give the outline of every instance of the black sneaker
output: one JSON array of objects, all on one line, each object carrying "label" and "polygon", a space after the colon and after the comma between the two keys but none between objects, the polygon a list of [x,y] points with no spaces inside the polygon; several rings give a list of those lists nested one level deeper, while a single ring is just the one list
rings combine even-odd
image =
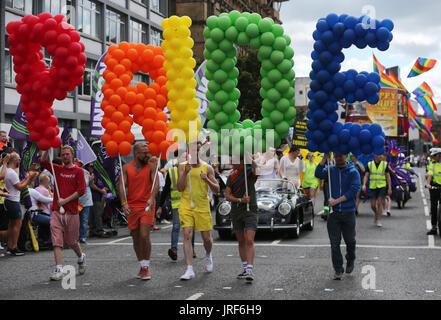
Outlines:
[{"label": "black sneaker", "polygon": [[432,229],[425,234],[427,235],[437,235],[437,230],[436,229]]},{"label": "black sneaker", "polygon": [[388,210],[387,212],[387,216],[390,217],[391,215],[391,214]]},{"label": "black sneaker", "polygon": [[251,269],[250,271],[246,273],[246,275],[245,279],[247,283],[252,283],[254,279],[254,275]]},{"label": "black sneaker", "polygon": [[247,273],[245,269],[237,276],[237,279],[245,279],[247,275]]},{"label": "black sneaker", "polygon": [[17,248],[13,249],[9,249],[7,250],[7,254],[11,255],[12,256],[23,256],[24,254],[25,253],[21,251]]},{"label": "black sneaker", "polygon": [[177,259],[177,251],[174,249],[172,248],[168,250],[168,254],[170,258],[174,261],[178,260]]},{"label": "black sneaker", "polygon": [[346,269],[346,273],[349,274],[353,272],[354,268],[354,261],[352,260],[348,261],[347,262]]},{"label": "black sneaker", "polygon": [[336,272],[333,279],[336,280],[341,280],[343,275],[343,273]]}]

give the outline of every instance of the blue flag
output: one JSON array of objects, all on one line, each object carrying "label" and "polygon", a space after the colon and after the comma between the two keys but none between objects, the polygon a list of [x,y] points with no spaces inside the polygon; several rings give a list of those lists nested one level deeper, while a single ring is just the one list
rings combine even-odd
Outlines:
[{"label": "blue flag", "polygon": [[77,146],[77,158],[85,165],[89,163],[93,162],[97,160],[97,157],[88,143],[79,130],[78,131],[78,139],[76,144]]},{"label": "blue flag", "polygon": [[77,147],[77,143],[73,137],[72,134],[72,130],[71,128],[67,128],[67,126],[68,125],[64,124],[64,128],[61,136],[62,144],[63,146],[67,145],[72,147],[74,150],[75,155],[76,157]]}]

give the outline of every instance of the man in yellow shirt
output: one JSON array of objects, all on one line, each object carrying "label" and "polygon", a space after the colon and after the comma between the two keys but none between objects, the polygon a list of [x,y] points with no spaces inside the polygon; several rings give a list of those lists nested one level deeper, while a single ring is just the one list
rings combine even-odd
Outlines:
[{"label": "man in yellow shirt", "polygon": [[441,157],[441,148],[433,148],[431,151],[431,159],[433,159],[433,163],[428,165],[427,179],[427,183],[426,187],[428,188],[430,193],[431,211],[431,219],[432,229],[426,235],[437,235],[437,226],[440,227],[440,221],[438,221],[438,205],[440,198],[441,189],[436,189],[432,187],[441,188],[441,163],[440,165]]}]

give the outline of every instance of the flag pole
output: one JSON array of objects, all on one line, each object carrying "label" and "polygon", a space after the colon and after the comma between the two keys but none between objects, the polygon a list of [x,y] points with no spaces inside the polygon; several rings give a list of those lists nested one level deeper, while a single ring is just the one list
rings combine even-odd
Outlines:
[{"label": "flag pole", "polygon": [[[193,200],[192,194],[191,181],[191,175],[189,172],[189,178],[190,196],[191,200],[190,204],[190,208],[192,209],[196,208],[195,207]],[[187,163],[189,163],[188,160],[190,149],[190,143],[188,146],[187,159]]]},{"label": "flag pole", "polygon": [[[156,183],[156,179],[158,174],[159,164],[160,166],[160,161],[162,154],[161,152],[158,160],[158,163],[156,169],[154,178],[152,186],[150,195],[151,195],[154,189],[155,183]],[[145,209],[146,213],[147,212],[151,211],[149,206],[147,205]]]},{"label": "flag pole", "polygon": [[[331,179],[330,169],[331,165],[331,154],[330,157],[328,159],[328,185],[329,189],[328,202],[329,200],[329,198],[332,197]],[[329,202],[328,203],[329,213],[331,213],[332,206],[329,206]]]},{"label": "flag pole", "polygon": [[123,171],[122,163],[121,158],[121,156],[118,152],[119,163],[121,172],[120,177],[121,175],[122,184],[123,188],[124,196],[126,200],[127,203],[127,196],[125,186]]},{"label": "flag pole", "polygon": [[[247,174],[247,170],[246,166],[245,153],[244,155],[244,173],[245,183],[245,187],[246,193],[245,191],[246,197],[248,197],[248,191]],[[247,202],[247,212],[249,212],[250,211],[249,206],[249,202]]]},{"label": "flag pole", "polygon": [[[52,160],[51,157],[51,153],[55,152],[53,151],[55,150],[51,148],[51,151],[53,152],[48,152],[49,156],[49,159],[51,166],[54,178],[55,185],[58,199],[58,202],[60,199],[60,195],[57,180],[56,175],[53,164],[53,153],[52,156]],[[61,207],[60,205],[60,214],[65,214],[65,210],[62,205]]]}]

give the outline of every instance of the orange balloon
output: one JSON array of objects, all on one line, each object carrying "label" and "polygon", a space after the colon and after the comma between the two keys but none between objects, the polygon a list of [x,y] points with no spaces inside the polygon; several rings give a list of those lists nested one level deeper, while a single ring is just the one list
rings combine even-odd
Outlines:
[{"label": "orange balloon", "polygon": [[[146,139],[144,140],[151,141],[152,137],[154,131],[150,130],[145,130],[147,131],[143,131],[143,134],[145,138]],[[150,143],[149,146],[150,148]]]},{"label": "orange balloon", "polygon": [[156,81],[160,86],[164,86],[166,84],[167,80],[168,79],[164,76],[159,76],[156,80]]},{"label": "orange balloon", "polygon": [[122,82],[124,86],[128,86],[130,83],[132,79],[132,78],[129,74],[125,73],[123,74],[118,78],[122,81]]},{"label": "orange balloon", "polygon": [[107,60],[106,65],[109,70],[113,69],[118,63],[118,60],[113,58],[111,58]]},{"label": "orange balloon", "polygon": [[[120,61],[124,58],[125,54],[125,52],[124,51],[120,49],[117,49],[113,51],[111,55],[112,55],[112,57],[119,61]],[[121,49],[121,45],[120,43],[120,47]]]},{"label": "orange balloon", "polygon": [[[110,54],[119,47],[115,46],[117,45],[112,44],[108,49],[108,53]],[[107,59],[107,56],[106,57]]]},{"label": "orange balloon", "polygon": [[125,140],[125,133],[123,131],[119,130],[115,130],[112,135],[112,140],[117,141],[115,142],[120,143]]},{"label": "orange balloon", "polygon": [[153,66],[157,68],[161,68],[162,67],[165,60],[165,57],[161,55],[156,55],[153,59]]},{"label": "orange balloon", "polygon": [[108,144],[105,144],[106,148],[106,152],[109,156],[114,157],[118,155],[119,148],[118,147],[118,143],[112,140],[111,140],[106,143]]},{"label": "orange balloon", "polygon": [[137,88],[137,87],[133,85],[129,85],[127,88],[129,92],[134,92],[136,94],[138,93]]},{"label": "orange balloon", "polygon": [[162,157],[160,158],[165,159],[167,156],[167,151],[169,147],[174,143],[170,141],[163,140],[159,145],[160,152]]},{"label": "orange balloon", "polygon": [[156,119],[156,116],[157,112],[155,108],[146,108],[143,113],[145,118]]},{"label": "orange balloon", "polygon": [[144,113],[144,108],[143,106],[139,104],[135,104],[131,109],[131,113],[135,116],[142,116]]},{"label": "orange balloon", "polygon": [[127,56],[130,60],[134,62],[136,61],[138,57],[138,53],[136,49],[132,48],[127,51]]},{"label": "orange balloon", "polygon": [[166,86],[165,85],[161,87],[160,90],[159,94],[163,95],[164,97],[168,97],[168,90]]},{"label": "orange balloon", "polygon": [[144,92],[147,88],[148,90],[148,85],[146,83],[142,82],[141,82],[137,84],[137,88],[138,92]]},{"label": "orange balloon", "polygon": [[124,114],[118,111],[117,111],[113,113],[111,118],[113,122],[117,123],[118,124],[123,121],[125,117],[124,118]]},{"label": "orange balloon", "polygon": [[152,50],[147,49],[143,51],[142,56],[143,61],[147,63],[152,61],[154,57],[154,54]]},{"label": "orange balloon", "polygon": [[101,123],[102,127],[106,128],[105,127],[107,126],[108,122],[109,122],[111,121],[109,117],[104,116],[102,120],[101,119]]},{"label": "orange balloon", "polygon": [[156,100],[157,105],[161,110],[165,107],[167,103],[167,99],[165,97],[161,95],[157,95]]},{"label": "orange balloon", "polygon": [[134,104],[136,101],[136,94],[133,92],[128,92],[126,95],[125,100],[129,105]]},{"label": "orange balloon", "polygon": [[106,126],[105,129],[110,133],[108,134],[112,134],[118,129],[118,125],[115,122],[109,121]]},{"label": "orange balloon", "polygon": [[144,103],[144,107],[147,108],[156,108],[157,106],[157,104],[155,100],[151,99],[147,99]]},{"label": "orange balloon", "polygon": [[155,120],[154,120],[150,118],[145,117],[144,121],[142,122],[142,126],[144,129],[151,130],[153,129],[153,127]]},{"label": "orange balloon", "polygon": [[164,112],[158,112],[157,115],[156,120],[159,121],[167,122],[168,121],[168,117],[166,113]]},{"label": "orange balloon", "polygon": [[147,64],[145,63],[141,65],[140,70],[144,73],[151,73],[150,64]]},{"label": "orange balloon", "polygon": [[157,94],[159,94],[161,86],[160,88],[160,85],[155,82],[151,84],[150,83],[149,87],[155,90]]},{"label": "orange balloon", "polygon": [[130,132],[126,133],[126,141],[128,141],[131,145],[135,140],[135,136],[129,131]]},{"label": "orange balloon", "polygon": [[163,131],[167,128],[166,123],[162,121],[156,121],[154,124],[154,130]]},{"label": "orange balloon", "polygon": [[104,133],[101,137],[101,142],[105,145],[111,140],[112,136],[110,134],[106,133]]},{"label": "orange balloon", "polygon": [[123,64],[119,64],[117,65],[113,68],[114,73],[118,76],[118,77],[123,74],[126,70],[126,69]]},{"label": "orange balloon", "polygon": [[122,104],[117,107],[117,110],[124,114],[124,116],[129,116],[130,111],[130,107],[126,104]]},{"label": "orange balloon", "polygon": [[166,136],[165,135],[163,131],[156,130],[155,132],[154,130],[152,137],[152,141],[159,145],[162,141],[164,141]]},{"label": "orange balloon", "polygon": [[130,47],[129,43],[125,41],[121,42],[120,41],[119,48],[124,51],[124,53],[126,53]]},{"label": "orange balloon", "polygon": [[109,100],[109,103],[114,106],[115,106],[115,107],[120,105],[122,101],[121,96],[117,94],[113,94],[113,96],[112,94]]},{"label": "orange balloon", "polygon": [[136,96],[136,103],[139,104],[143,105],[145,100],[145,98],[143,94],[139,93]]},{"label": "orange balloon", "polygon": [[164,68],[160,68],[158,71],[158,76],[162,76],[166,77],[166,70]]},{"label": "orange balloon", "polygon": [[163,56],[164,54],[163,49],[160,47],[154,47],[153,49],[153,53],[156,55],[161,55]]},{"label": "orange balloon", "polygon": [[141,43],[137,43],[135,47],[138,53],[138,56],[141,56],[145,49],[146,49],[145,44]]},{"label": "orange balloon", "polygon": [[105,98],[110,99],[110,97],[116,92],[112,89],[105,89],[107,90],[103,91]]},{"label": "orange balloon", "polygon": [[155,89],[148,87],[150,88],[148,88],[144,91],[144,95],[146,99],[155,99],[155,98],[157,94],[155,90]]},{"label": "orange balloon", "polygon": [[[153,142],[150,142],[148,146],[149,150],[150,153],[154,155],[159,155],[159,148],[157,144]],[[150,141],[149,139],[148,141]]]},{"label": "orange balloon", "polygon": [[124,87],[121,87],[116,90],[116,94],[120,96],[119,97],[122,99],[120,100],[124,100],[126,93],[127,95],[128,90]]},{"label": "orange balloon", "polygon": [[120,154],[123,156],[126,156],[130,154],[131,150],[131,143],[130,143],[127,141],[122,141],[119,145],[118,149]]},{"label": "orange balloon", "polygon": [[121,65],[122,65],[128,70],[130,70],[132,65],[132,61],[130,59],[126,58],[125,58],[121,60]]},{"label": "orange balloon", "polygon": [[110,83],[110,85],[113,90],[116,90],[123,85],[123,83],[120,79],[117,78],[113,79]]},{"label": "orange balloon", "polygon": [[116,108],[112,105],[108,105],[104,110],[105,115],[111,117],[111,116],[116,110]]},{"label": "orange balloon", "polygon": [[158,73],[157,70],[151,70],[149,73],[150,78],[154,79],[154,80],[158,77]]},{"label": "orange balloon", "polygon": [[124,120],[120,122],[118,126],[119,130],[124,131],[122,132],[126,133],[130,132],[131,127],[131,123],[129,121],[125,120]]}]

